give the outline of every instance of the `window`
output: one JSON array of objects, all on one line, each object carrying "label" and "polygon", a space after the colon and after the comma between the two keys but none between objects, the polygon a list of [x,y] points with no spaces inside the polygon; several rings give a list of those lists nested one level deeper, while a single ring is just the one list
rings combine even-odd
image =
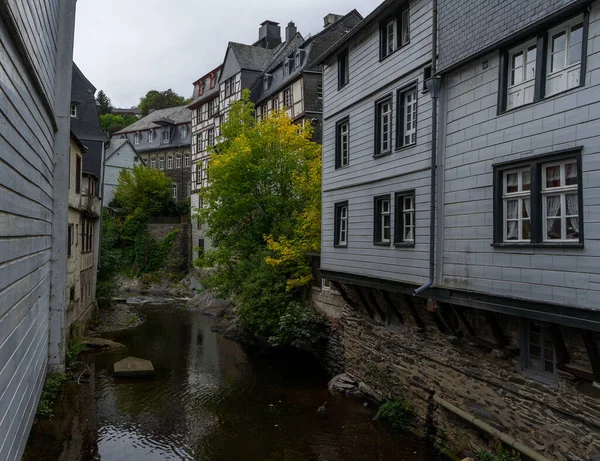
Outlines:
[{"label": "window", "polygon": [[584,32],[582,17],[580,16],[566,24],[550,31],[548,48],[547,67],[546,95],[551,95],[578,86],[580,82]]},{"label": "window", "polygon": [[134,144],[137,145],[140,143],[140,135],[139,133],[135,133],[134,136]]},{"label": "window", "polygon": [[410,39],[409,13],[407,8],[398,13],[383,20],[380,24],[380,58],[382,59],[388,56],[401,47],[409,43]]},{"label": "window", "polygon": [[215,105],[216,101],[214,99],[208,102],[208,116],[209,118],[214,116],[216,111],[215,109]]},{"label": "window", "polygon": [[172,168],[173,170],[173,159],[172,155],[168,155],[170,156],[167,156],[167,169],[171,170]]},{"label": "window", "polygon": [[182,162],[182,158],[180,154],[178,154],[177,156],[176,154],[175,166],[177,169],[181,168]]},{"label": "window", "polygon": [[279,109],[279,101],[277,97],[272,100],[272,109],[276,111]]},{"label": "window", "polygon": [[200,96],[204,93],[204,89],[205,87],[204,82],[200,82],[198,85],[198,95]]},{"label": "window", "polygon": [[202,106],[201,106],[196,109],[196,123],[198,124],[202,122]]},{"label": "window", "polygon": [[183,139],[187,137],[188,131],[187,126],[185,125],[183,125],[180,130],[180,137]]},{"label": "window", "polygon": [[567,151],[555,155],[539,157],[526,161],[496,166],[494,179],[495,183],[494,244],[559,245],[583,245],[583,213],[581,187],[581,151]]},{"label": "window", "polygon": [[338,55],[338,89],[340,89],[349,83],[349,57],[348,50],[345,50]]},{"label": "window", "polygon": [[72,118],[76,118],[77,116],[78,111],[77,110],[77,105],[75,104],[71,104],[70,107],[70,117]]},{"label": "window", "polygon": [[502,63],[502,84],[499,92],[498,111],[500,112],[541,100],[546,97],[571,89],[584,84],[587,34],[589,13],[585,12],[535,38],[520,44],[506,51]]},{"label": "window", "polygon": [[81,156],[77,155],[76,158],[75,180],[75,191],[77,194],[81,193],[81,181],[82,165],[82,161]]},{"label": "window", "polygon": [[134,156],[134,163],[138,163],[139,162],[139,158],[136,156]]},{"label": "window", "polygon": [[216,75],[212,74],[210,76],[209,88],[211,89],[214,88],[215,82],[215,76]]},{"label": "window", "polygon": [[507,89],[507,110],[521,105],[533,102],[535,89],[535,73],[537,58],[537,42],[534,40],[532,41],[513,49],[509,53],[509,65]]},{"label": "window", "polygon": [[343,202],[335,204],[334,211],[335,220],[334,227],[334,246],[341,247],[347,246],[348,238],[348,202]]},{"label": "window", "polygon": [[431,66],[429,66],[423,69],[423,78],[422,93],[426,93],[430,90],[427,87],[427,82],[432,76],[432,70]]},{"label": "window", "polygon": [[73,237],[73,224],[69,224],[68,227],[68,234],[67,245],[68,245],[67,249],[68,257],[70,257],[72,253]]},{"label": "window", "polygon": [[165,168],[165,161],[164,157],[159,157],[159,168],[160,170],[164,170]]},{"label": "window", "polygon": [[200,258],[203,256],[204,252],[205,244],[204,239],[199,239],[198,244],[198,258]]},{"label": "window", "polygon": [[289,76],[290,72],[290,67],[289,63],[290,59],[288,58],[285,59],[283,66],[283,71],[284,77],[285,77]]},{"label": "window", "polygon": [[198,153],[202,152],[202,133],[198,133],[200,134],[196,135],[196,141],[195,143],[196,147],[196,153]]},{"label": "window", "polygon": [[75,301],[75,286],[71,287],[70,286],[69,295],[69,301],[71,302]]},{"label": "window", "polygon": [[214,132],[214,128],[213,130],[212,128],[207,131],[207,145],[210,146],[214,146],[215,139]]},{"label": "window", "polygon": [[336,124],[336,147],[335,168],[341,168],[349,165],[349,119],[347,118]]},{"label": "window", "polygon": [[151,159],[151,169],[156,169],[156,159],[157,158],[153,157]]},{"label": "window", "polygon": [[235,89],[235,77],[232,77],[225,82],[225,90],[224,88],[225,94],[225,98],[232,96],[236,92]]},{"label": "window", "polygon": [[376,103],[376,108],[375,112],[376,116],[375,123],[375,155],[383,155],[391,152],[392,138],[392,97],[387,97],[387,98]]},{"label": "window", "polygon": [[292,89],[290,86],[290,88],[286,88],[284,91],[284,106],[287,108],[291,108],[293,104],[293,100]]},{"label": "window", "polygon": [[154,131],[152,130],[151,129],[148,133],[148,142],[154,142]]},{"label": "window", "polygon": [[416,143],[417,106],[417,87],[415,86],[403,91],[399,91],[397,96],[398,104],[396,142],[396,147],[398,148],[410,145]]},{"label": "window", "polygon": [[191,159],[190,154],[185,154],[184,157],[184,167],[190,167],[190,161]]},{"label": "window", "polygon": [[387,196],[375,197],[374,202],[374,243],[377,244],[389,245],[391,238],[391,202],[390,197],[388,194]]},{"label": "window", "polygon": [[555,353],[551,333],[548,327],[540,325],[538,322],[524,319],[521,325],[521,335],[522,339],[521,356],[521,366],[523,371],[532,378],[551,383],[556,382],[556,364]]},{"label": "window", "polygon": [[298,50],[295,55],[295,68],[301,67],[300,66],[302,61],[302,57],[301,52],[302,51]]},{"label": "window", "polygon": [[266,92],[269,88],[270,84],[271,76],[270,74],[265,74],[263,77],[263,91],[265,91]]},{"label": "window", "polygon": [[396,246],[413,246],[415,239],[415,194],[413,190],[408,192],[396,193],[395,200],[395,236],[394,241]]},{"label": "window", "polygon": [[318,99],[322,99],[323,97],[323,84],[322,80],[319,80],[317,83],[317,97]]},{"label": "window", "polygon": [[170,139],[170,135],[169,131],[163,131],[162,134],[162,141],[168,143]]},{"label": "window", "polygon": [[177,183],[173,183],[172,186],[172,195],[173,199],[177,200],[178,196],[177,191],[178,193],[178,188]]}]

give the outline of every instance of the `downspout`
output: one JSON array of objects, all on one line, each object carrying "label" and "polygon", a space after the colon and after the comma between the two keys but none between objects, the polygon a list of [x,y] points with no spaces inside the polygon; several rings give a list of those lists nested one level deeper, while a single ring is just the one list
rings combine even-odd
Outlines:
[{"label": "downspout", "polygon": [[433,395],[433,400],[443,408],[466,421],[491,436],[500,440],[508,446],[516,450],[530,459],[536,461],[549,461],[549,459],[520,442],[513,437],[505,433],[499,431],[473,415],[464,411],[447,401],[436,395]]},{"label": "downspout", "polygon": [[[430,204],[430,237],[429,260],[429,279],[424,285],[414,290],[413,295],[417,295],[433,286],[435,274],[435,238],[436,198],[436,179],[437,157],[437,109],[439,93],[439,86],[435,84],[442,80],[436,76],[437,46],[437,7],[438,3],[437,0],[432,0],[432,59],[431,72],[432,78],[427,82],[430,92],[432,100],[432,110],[431,117],[432,121],[431,156],[431,181]],[[435,78],[438,82],[433,82]]]}]

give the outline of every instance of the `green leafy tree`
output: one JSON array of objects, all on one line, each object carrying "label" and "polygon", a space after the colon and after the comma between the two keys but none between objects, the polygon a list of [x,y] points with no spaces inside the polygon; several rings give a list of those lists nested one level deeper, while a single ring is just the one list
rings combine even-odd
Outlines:
[{"label": "green leafy tree", "polygon": [[321,149],[319,145],[311,141],[312,130],[309,124],[300,130],[282,111],[257,122],[254,117],[254,108],[249,99],[249,92],[245,91],[241,100],[231,105],[227,121],[221,127],[222,136],[217,151],[213,150],[209,166],[210,187],[202,190],[201,195],[205,207],[199,211],[199,218],[208,224],[208,234],[215,248],[206,252],[199,264],[215,268],[209,281],[224,294],[236,297],[241,302],[238,317],[249,332],[267,338],[275,345],[309,343],[319,338],[322,332],[316,327],[323,324],[306,305],[309,283],[311,279],[308,251],[319,251],[320,231],[320,189]]},{"label": "green leafy tree", "polygon": [[110,136],[116,132],[121,130],[134,123],[139,119],[134,116],[122,115],[118,115],[110,113],[100,115],[100,123],[102,130]]},{"label": "green leafy tree", "polygon": [[127,214],[132,215],[137,211],[142,212],[147,215],[158,214],[172,207],[172,192],[171,190],[172,180],[166,176],[164,172],[156,169],[150,169],[140,165],[136,165],[132,170],[124,169],[119,174],[117,187],[114,189],[115,205],[124,210]]},{"label": "green leafy tree", "polygon": [[98,103],[100,107],[99,106],[99,111],[100,115],[103,115],[112,113],[112,105],[110,100],[103,90],[99,90],[96,96],[96,100]]},{"label": "green leafy tree", "polygon": [[144,97],[140,99],[139,107],[141,111],[141,115],[144,116],[148,115],[152,109],[156,110],[179,106],[185,104],[185,98],[179,95],[170,89],[163,91],[158,91],[154,90],[148,91]]}]

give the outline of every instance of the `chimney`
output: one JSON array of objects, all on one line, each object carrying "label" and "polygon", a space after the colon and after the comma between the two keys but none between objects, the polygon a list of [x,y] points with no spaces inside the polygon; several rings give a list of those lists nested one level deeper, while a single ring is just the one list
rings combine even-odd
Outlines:
[{"label": "chimney", "polygon": [[297,29],[293,21],[290,21],[287,26],[285,31],[286,33],[286,42],[290,42],[297,32]]},{"label": "chimney", "polygon": [[253,45],[265,48],[270,49],[274,48],[280,44],[281,44],[281,31],[279,23],[267,20],[263,22],[260,26],[259,31],[259,40]]},{"label": "chimney", "polygon": [[324,17],[324,27],[327,27],[337,21],[343,17],[343,15],[334,14],[330,13]]}]

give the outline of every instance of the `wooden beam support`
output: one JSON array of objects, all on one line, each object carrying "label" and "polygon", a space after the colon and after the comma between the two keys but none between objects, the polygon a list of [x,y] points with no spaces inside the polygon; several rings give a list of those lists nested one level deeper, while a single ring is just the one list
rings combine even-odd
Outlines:
[{"label": "wooden beam support", "polygon": [[359,302],[359,303],[367,313],[368,317],[372,319],[374,318],[375,313],[369,305],[359,287],[355,285],[349,285],[351,291],[354,296]]},{"label": "wooden beam support", "polygon": [[356,302],[352,299],[350,297],[342,284],[336,281],[331,281],[331,285],[338,291],[345,302],[350,306],[355,309],[358,309],[359,307]]},{"label": "wooden beam support", "polygon": [[504,347],[508,345],[508,341],[499,323],[495,313],[488,311],[484,311],[485,317],[491,329],[496,342],[499,347]]},{"label": "wooden beam support", "polygon": [[410,296],[405,294],[404,299],[413,318],[418,327],[424,330],[425,328],[425,324],[421,318],[417,310],[413,300]]},{"label": "wooden beam support", "polygon": [[444,303],[439,303],[440,305],[438,312],[440,319],[444,325],[444,326],[453,336],[460,337],[464,334],[459,328],[455,328],[454,325],[453,319],[450,319],[448,316],[455,315],[451,306],[451,305]]},{"label": "wooden beam support", "polygon": [[386,322],[387,317],[385,313],[382,309],[377,300],[373,291],[374,289],[366,287],[361,287],[361,291],[363,289],[366,295],[366,299],[372,308],[379,316],[383,323],[387,323]]},{"label": "wooden beam support", "polygon": [[387,305],[388,309],[392,310],[397,317],[404,326],[404,318],[397,306],[394,303],[390,297],[388,292],[380,289],[379,292],[381,296],[384,300]]},{"label": "wooden beam support", "polygon": [[594,377],[594,381],[599,382],[600,384],[600,354],[598,350],[593,332],[589,330],[583,330],[583,338],[593,372]]},{"label": "wooden beam support", "polygon": [[463,309],[455,307],[454,305],[450,305],[453,310],[464,327],[469,337],[475,338],[477,336],[471,324],[465,315]]},{"label": "wooden beam support", "polygon": [[558,325],[552,324],[549,328],[556,355],[557,363],[559,369],[570,362],[570,359],[568,351],[566,347],[562,333]]}]

